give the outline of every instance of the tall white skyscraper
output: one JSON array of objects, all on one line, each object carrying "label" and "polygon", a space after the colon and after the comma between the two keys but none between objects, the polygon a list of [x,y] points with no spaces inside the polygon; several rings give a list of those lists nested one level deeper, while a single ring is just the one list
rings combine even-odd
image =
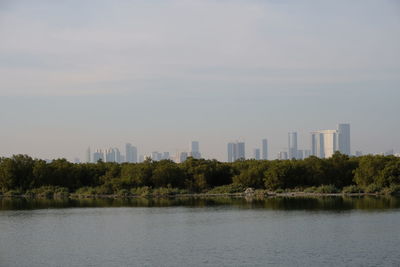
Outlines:
[{"label": "tall white skyscraper", "polygon": [[136,163],[138,159],[137,156],[137,148],[129,143],[128,142],[125,146],[125,161],[131,163]]},{"label": "tall white skyscraper", "polygon": [[297,136],[297,132],[291,132],[289,133],[288,134],[288,153],[289,159],[293,159],[293,158],[297,159],[298,157],[298,153]]},{"label": "tall white skyscraper", "polygon": [[337,150],[343,154],[350,155],[351,150],[350,143],[350,124],[339,124],[337,130],[324,130],[313,132],[311,134],[311,151],[312,155],[322,158],[327,158],[331,157]]},{"label": "tall white skyscraper", "polygon": [[261,157],[263,160],[267,160],[268,158],[268,141],[267,139],[263,139],[262,142],[262,148],[261,148],[262,150]]}]

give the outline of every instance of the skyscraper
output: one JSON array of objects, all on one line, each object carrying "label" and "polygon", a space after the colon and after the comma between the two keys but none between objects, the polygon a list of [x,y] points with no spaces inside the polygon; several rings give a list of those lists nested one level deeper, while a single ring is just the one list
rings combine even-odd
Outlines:
[{"label": "skyscraper", "polygon": [[240,142],[236,141],[238,142],[232,143],[234,142],[228,143],[227,147],[228,153],[228,162],[233,162],[240,159],[245,159],[245,144],[244,142]]},{"label": "skyscraper", "polygon": [[267,160],[268,158],[268,141],[267,139],[263,139],[262,142],[262,154],[261,156],[263,160]]},{"label": "skyscraper", "polygon": [[199,142],[197,141],[192,141],[191,143],[191,147],[190,156],[194,158],[199,159],[201,158],[201,154],[199,150]]},{"label": "skyscraper", "polygon": [[312,155],[322,158],[329,158],[337,151],[341,152],[342,154],[351,155],[350,136],[350,124],[339,124],[337,130],[324,130],[313,132],[311,134],[311,149]]},{"label": "skyscraper", "polygon": [[95,163],[99,161],[100,160],[104,161],[104,154],[102,150],[98,149],[93,153],[93,162]]},{"label": "skyscraper", "polygon": [[237,145],[237,159],[245,159],[245,143],[243,142],[238,142]]},{"label": "skyscraper", "polygon": [[128,142],[125,146],[125,160],[126,162],[135,163],[137,162],[137,148],[129,143]]},{"label": "skyscraper", "polygon": [[351,151],[350,134],[350,124],[339,124],[338,127],[338,149],[342,154],[351,155]]},{"label": "skyscraper", "polygon": [[234,158],[235,150],[234,152],[235,148],[235,143],[228,143],[227,148],[228,158],[228,162],[232,162],[236,160]]},{"label": "skyscraper", "polygon": [[293,158],[297,159],[298,158],[298,154],[297,149],[298,151],[297,140],[297,132],[291,132],[289,133],[288,134],[288,155],[289,159],[293,159]]},{"label": "skyscraper", "polygon": [[86,162],[89,163],[91,162],[91,151],[90,147],[88,147],[86,153]]},{"label": "skyscraper", "polygon": [[255,150],[254,148],[253,158],[256,160],[260,160],[260,149],[256,148]]}]

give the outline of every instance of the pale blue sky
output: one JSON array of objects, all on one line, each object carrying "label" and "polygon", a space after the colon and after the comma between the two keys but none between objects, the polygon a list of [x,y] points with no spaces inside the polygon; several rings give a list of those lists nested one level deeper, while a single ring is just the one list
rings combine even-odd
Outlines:
[{"label": "pale blue sky", "polygon": [[309,148],[309,131],[336,127],[338,122],[349,122],[352,126],[352,151],[379,152],[391,149],[400,150],[400,3],[396,1],[241,1],[237,0],[165,1],[0,1],[0,155],[6,156],[16,153],[25,153],[42,158],[65,157],[72,159],[77,156],[82,158],[86,147],[122,147],[126,141],[138,145],[139,153],[147,153],[155,150],[172,152],[187,149],[191,140],[199,140],[204,156],[226,160],[226,142],[240,138],[245,139],[248,156],[264,137],[269,139],[271,157],[287,147],[287,131],[299,131],[299,148]]}]

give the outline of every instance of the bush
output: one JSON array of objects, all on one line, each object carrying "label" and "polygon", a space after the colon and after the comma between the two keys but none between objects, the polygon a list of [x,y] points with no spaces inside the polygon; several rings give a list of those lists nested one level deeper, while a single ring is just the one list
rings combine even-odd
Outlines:
[{"label": "bush", "polygon": [[400,185],[394,184],[393,184],[389,187],[387,187],[382,190],[382,191],[384,194],[393,195],[399,195],[400,193]]},{"label": "bush", "polygon": [[131,195],[131,193],[126,189],[122,189],[117,192],[117,196],[122,197],[127,197]]},{"label": "bush", "polygon": [[145,186],[144,187],[132,188],[130,191],[132,195],[146,197],[144,196],[148,196],[150,195],[152,191],[151,187]]},{"label": "bush", "polygon": [[364,191],[363,189],[355,185],[349,185],[351,186],[344,187],[342,191],[342,193],[348,194],[355,193],[363,193]]},{"label": "bush", "polygon": [[368,193],[379,193],[382,189],[383,188],[375,184],[371,184],[365,188],[365,192]]},{"label": "bush", "polygon": [[75,192],[76,194],[81,195],[96,195],[96,191],[95,188],[91,187],[82,187],[78,189]]},{"label": "bush", "polygon": [[41,186],[43,187],[36,188],[31,190],[27,192],[27,195],[31,197],[46,198],[65,198],[69,196],[69,191],[68,189],[64,187],[52,186]]},{"label": "bush", "polygon": [[318,193],[337,193],[340,191],[333,185],[322,185],[318,187],[315,192]]},{"label": "bush", "polygon": [[17,196],[18,196],[22,194],[21,191],[17,190],[10,190],[6,192],[5,191],[4,196],[8,197]]},{"label": "bush", "polygon": [[280,188],[276,190],[275,189],[275,193],[276,193],[280,194],[286,192],[282,189]]},{"label": "bush", "polygon": [[242,185],[235,184],[231,184],[229,185],[225,185],[216,187],[212,189],[207,192],[209,194],[227,194],[238,193],[242,193],[246,190],[245,189]]},{"label": "bush", "polygon": [[304,189],[304,193],[315,193],[317,191],[317,187],[313,186],[314,187],[309,187]]}]

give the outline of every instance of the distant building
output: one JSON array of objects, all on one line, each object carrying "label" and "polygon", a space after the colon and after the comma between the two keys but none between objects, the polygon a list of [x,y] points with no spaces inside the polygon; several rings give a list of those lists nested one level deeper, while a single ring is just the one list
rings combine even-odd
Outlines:
[{"label": "distant building", "polygon": [[137,162],[141,163],[144,162],[145,158],[144,155],[140,155],[139,157],[139,161]]},{"label": "distant building", "polygon": [[338,140],[337,142],[338,146],[337,150],[343,154],[347,155],[351,155],[350,133],[350,124],[340,124],[338,125],[337,136]]},{"label": "distant building", "polygon": [[268,158],[268,141],[267,139],[263,139],[262,142],[262,148],[261,148],[262,150],[261,157],[263,160],[267,160]]},{"label": "distant building", "polygon": [[86,151],[86,162],[89,163],[91,162],[91,150],[89,146]]},{"label": "distant building", "polygon": [[297,150],[297,155],[296,159],[304,159],[304,151],[302,150]]},{"label": "distant building", "polygon": [[351,147],[350,146],[350,124],[339,124],[337,130],[324,130],[313,132],[311,134],[311,151],[312,155],[322,158],[329,158],[337,151],[350,156]]},{"label": "distant building", "polygon": [[355,151],[355,156],[358,157],[362,156],[363,155],[362,151]]},{"label": "distant building", "polygon": [[303,156],[304,159],[310,157],[311,155],[311,150],[304,150],[304,158]]},{"label": "distant building", "polygon": [[297,132],[292,132],[288,133],[288,153],[289,159],[296,159],[298,156],[297,149],[298,151],[297,138]]},{"label": "distant building", "polygon": [[77,164],[81,163],[80,159],[76,157],[75,159],[74,157],[74,163]]},{"label": "distant building", "polygon": [[104,156],[104,154],[102,150],[101,149],[97,149],[93,154],[93,162],[95,163],[99,161],[100,160],[105,161]]},{"label": "distant building", "polygon": [[260,160],[260,149],[256,148],[255,150],[254,148],[253,158],[256,160]]},{"label": "distant building", "polygon": [[384,156],[389,156],[394,155],[394,150],[392,149],[390,150],[389,150],[385,152],[384,151]]},{"label": "distant building", "polygon": [[186,152],[180,152],[179,154],[178,152],[178,156],[177,158],[180,164],[181,163],[182,163],[187,160],[188,156],[188,153]]},{"label": "distant building", "polygon": [[200,159],[201,158],[201,154],[199,148],[199,142],[197,141],[192,141],[191,143],[191,147],[190,156],[196,159]]},{"label": "distant building", "polygon": [[286,151],[282,151],[278,153],[278,159],[281,160],[288,160],[288,153]]},{"label": "distant building", "polygon": [[154,151],[153,153],[152,151],[150,158],[154,161],[158,161],[162,160],[162,154],[156,151]]},{"label": "distant building", "polygon": [[126,162],[135,163],[138,161],[137,154],[137,148],[129,143],[128,142],[125,146],[125,160]]},{"label": "distant building", "polygon": [[160,159],[165,160],[169,160],[170,158],[170,153],[168,152],[163,152],[162,154],[162,158]]},{"label": "distant building", "polygon": [[228,162],[233,162],[240,159],[245,159],[245,143],[243,142],[231,142],[230,144],[229,142],[227,148],[228,152]]}]

